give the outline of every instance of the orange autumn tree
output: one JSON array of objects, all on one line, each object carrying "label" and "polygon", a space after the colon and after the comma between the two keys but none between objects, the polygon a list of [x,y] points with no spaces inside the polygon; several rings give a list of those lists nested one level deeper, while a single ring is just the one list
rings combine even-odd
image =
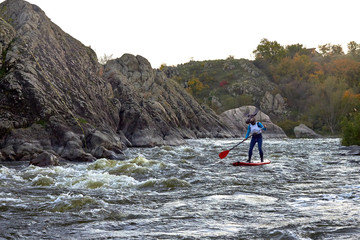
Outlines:
[{"label": "orange autumn tree", "polygon": [[304,111],[303,107],[305,106],[304,101],[305,103],[311,94],[311,84],[309,80],[314,78],[315,76],[320,77],[317,75],[321,74],[316,63],[312,62],[309,56],[296,54],[293,58],[289,57],[283,58],[278,64],[273,66],[272,70],[274,82],[277,83],[281,91],[288,100],[289,105],[293,106],[298,111]]},{"label": "orange autumn tree", "polygon": [[356,112],[360,111],[360,94],[355,94],[348,90],[346,90],[343,96],[342,101],[342,107],[346,113]]},{"label": "orange autumn tree", "polygon": [[191,94],[195,94],[194,95],[202,93],[200,92],[204,90],[204,89],[210,87],[207,85],[202,83],[198,77],[192,76],[192,78],[187,82],[187,86],[189,86],[185,89]]},{"label": "orange autumn tree", "polygon": [[340,58],[342,59],[335,59],[332,61],[324,65],[324,69],[326,73],[326,74],[338,77],[344,78],[346,82],[351,88],[355,88],[360,91],[360,62],[358,62],[352,59],[344,58]]},{"label": "orange autumn tree", "polygon": [[273,68],[274,72],[273,76],[276,83],[282,84],[282,83],[290,81],[308,81],[310,74],[314,74],[315,70],[317,70],[315,63],[311,61],[310,57],[306,55],[300,55],[296,54],[293,58],[287,57],[282,59],[278,65]]}]

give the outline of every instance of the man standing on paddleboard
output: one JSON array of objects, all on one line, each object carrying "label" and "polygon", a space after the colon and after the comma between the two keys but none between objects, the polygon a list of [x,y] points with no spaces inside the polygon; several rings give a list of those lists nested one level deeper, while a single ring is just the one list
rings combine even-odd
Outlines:
[{"label": "man standing on paddleboard", "polygon": [[246,122],[248,125],[247,134],[246,132],[245,140],[249,138],[250,134],[252,137],[250,144],[248,155],[248,161],[246,162],[251,162],[252,152],[253,154],[253,149],[256,143],[258,143],[258,148],[261,160],[261,162],[265,161],[263,160],[262,141],[262,131],[264,131],[266,130],[266,126],[265,128],[262,123],[256,121],[254,117],[250,118],[252,119],[246,121]]}]

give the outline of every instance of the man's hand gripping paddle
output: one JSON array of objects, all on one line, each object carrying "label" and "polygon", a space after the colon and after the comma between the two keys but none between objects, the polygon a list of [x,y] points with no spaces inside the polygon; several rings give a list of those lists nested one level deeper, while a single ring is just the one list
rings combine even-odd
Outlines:
[{"label": "man's hand gripping paddle", "polygon": [[230,151],[242,143],[248,139],[246,138],[239,143],[233,147],[231,149],[227,150],[224,151],[219,154],[220,159],[222,159],[226,157]]}]

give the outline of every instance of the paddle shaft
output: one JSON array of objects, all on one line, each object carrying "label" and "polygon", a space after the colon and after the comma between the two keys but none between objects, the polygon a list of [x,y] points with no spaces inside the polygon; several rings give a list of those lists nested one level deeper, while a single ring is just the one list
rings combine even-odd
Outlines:
[{"label": "paddle shaft", "polygon": [[245,141],[253,135],[254,134],[250,134],[249,136],[240,142],[236,145],[230,149],[227,151],[229,151],[233,149]]},{"label": "paddle shaft", "polygon": [[243,140],[236,145],[230,149],[228,150],[230,151],[245,141],[247,139],[245,139]]}]

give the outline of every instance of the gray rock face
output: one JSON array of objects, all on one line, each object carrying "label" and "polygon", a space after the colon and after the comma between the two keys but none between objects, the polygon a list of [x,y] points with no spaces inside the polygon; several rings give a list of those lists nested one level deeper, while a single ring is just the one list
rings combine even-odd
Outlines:
[{"label": "gray rock face", "polygon": [[296,137],[299,138],[321,138],[322,136],[318,134],[311,129],[305,125],[304,124],[300,124],[300,125],[294,128],[294,132]]},{"label": "gray rock face", "polygon": [[[0,40],[1,38],[0,45],[0,53],[3,53],[7,51],[9,47],[11,42],[14,38],[16,34],[15,31],[11,25],[4,21],[0,20]],[[2,60],[0,63],[0,68],[1,70],[0,75],[6,73],[4,72],[7,71],[5,64],[4,66]]]},{"label": "gray rock face", "polygon": [[153,69],[148,61],[143,57],[126,54],[121,58],[108,62],[105,67],[99,64],[95,52],[64,32],[47,18],[44,12],[38,7],[21,0],[7,0],[0,4],[0,15],[6,22],[0,20],[0,47],[2,51],[0,70],[0,160],[33,160],[43,153],[54,154],[57,158],[78,161],[91,161],[103,157],[117,159],[124,159],[122,150],[129,146],[138,146],[173,145],[182,144],[186,138],[216,137],[229,137],[234,136],[233,132],[221,122],[219,117],[209,109],[201,106],[181,87],[168,79],[164,74]]},{"label": "gray rock face", "polygon": [[286,112],[286,104],[284,98],[279,94],[277,94],[274,96],[270,93],[267,91],[261,101],[261,109],[265,109],[269,112],[275,115],[278,114],[282,114],[283,116]]},{"label": "gray rock face", "polygon": [[117,130],[122,132],[133,146],[177,145],[184,143],[184,139],[189,138],[218,137],[230,137],[234,135],[228,127],[222,125],[219,118],[211,109],[199,105],[184,89],[172,80],[168,79],[164,73],[152,69],[150,64],[144,57],[125,54],[121,58],[109,61],[106,65],[104,71],[104,77],[109,80],[114,90],[114,96],[122,103],[119,112],[119,122]]},{"label": "gray rock face", "polygon": [[[227,123],[230,127],[236,131],[239,137],[245,137],[247,130],[248,124],[244,123],[247,119],[247,115],[255,112],[256,107],[252,106],[244,106],[239,108],[233,109],[226,111],[220,115],[222,120]],[[263,124],[267,129],[263,134],[264,138],[285,138],[287,137],[284,131],[280,127],[276,125],[271,121],[269,116],[264,113],[259,111],[255,118],[255,119]]]}]

